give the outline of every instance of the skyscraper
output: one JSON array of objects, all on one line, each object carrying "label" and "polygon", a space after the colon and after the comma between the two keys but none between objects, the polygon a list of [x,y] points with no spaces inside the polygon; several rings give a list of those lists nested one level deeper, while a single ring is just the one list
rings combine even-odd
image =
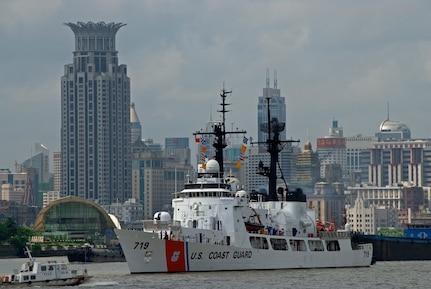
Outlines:
[{"label": "skyscraper", "polygon": [[[274,86],[272,89],[270,86],[269,72],[267,70],[266,86],[263,90],[263,95],[258,97],[258,104],[257,108],[258,118],[258,140],[261,153],[266,151],[266,146],[265,144],[268,137],[266,132],[261,129],[264,124],[268,123],[268,102],[267,98],[270,98],[269,103],[270,118],[277,118],[280,123],[286,123],[286,109],[285,98],[281,96],[280,89],[277,88],[277,75],[274,71]],[[286,130],[280,131],[280,140],[286,140]]]},{"label": "skyscraper", "polygon": [[61,79],[61,114],[62,118],[61,131],[61,196],[71,195],[93,200],[102,205],[106,205],[115,202],[122,202],[131,197],[131,135],[130,112],[130,80],[127,74],[127,66],[118,64],[115,38],[117,31],[126,24],[118,23],[108,23],[79,22],[75,23],[64,23],[75,33],[75,50],[73,54],[73,63],[65,65],[64,75]]},{"label": "skyscraper", "polygon": [[131,141],[132,145],[137,141],[141,141],[142,137],[142,133],[141,135],[142,129],[141,124],[136,112],[134,103],[131,103],[130,109],[130,113],[131,131]]},{"label": "skyscraper", "polygon": [[49,171],[49,152],[48,148],[44,145],[40,143],[35,143],[35,150],[33,155],[28,159],[22,162],[21,169],[26,168],[36,168],[38,176],[38,182],[41,183],[45,183],[45,184],[49,183],[50,176]]}]

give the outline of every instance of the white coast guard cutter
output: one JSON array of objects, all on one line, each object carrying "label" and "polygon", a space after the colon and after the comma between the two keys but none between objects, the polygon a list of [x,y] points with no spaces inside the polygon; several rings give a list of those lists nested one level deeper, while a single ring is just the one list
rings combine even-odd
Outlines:
[{"label": "white coast guard cutter", "polygon": [[131,273],[204,271],[310,268],[351,267],[371,266],[373,251],[372,244],[356,244],[352,241],[351,232],[330,230],[321,228],[316,220],[314,210],[307,209],[305,196],[300,189],[290,193],[286,188],[279,198],[276,188],[276,167],[275,163],[278,159],[279,130],[282,126],[274,119],[270,120],[268,110],[268,135],[273,136],[268,142],[268,151],[271,155],[271,164],[269,168],[260,166],[260,173],[269,177],[269,194],[247,193],[239,189],[239,183],[236,179],[223,177],[223,151],[226,133],[224,124],[225,102],[227,92],[223,89],[222,102],[223,122],[214,127],[216,159],[208,161],[205,169],[199,169],[197,181],[186,183],[182,191],[175,193],[172,203],[173,215],[166,212],[157,212],[152,220],[144,221],[144,231],[115,229]]}]

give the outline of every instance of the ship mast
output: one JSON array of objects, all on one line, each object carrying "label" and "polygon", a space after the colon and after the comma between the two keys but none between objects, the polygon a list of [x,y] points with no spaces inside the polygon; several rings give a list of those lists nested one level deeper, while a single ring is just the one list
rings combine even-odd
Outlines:
[{"label": "ship mast", "polygon": [[231,104],[226,103],[226,98],[228,94],[232,93],[232,91],[228,91],[223,87],[222,91],[220,94],[222,100],[221,104],[221,109],[217,111],[222,113],[222,121],[219,123],[213,125],[213,132],[203,132],[199,131],[192,134],[195,136],[214,135],[215,139],[213,145],[216,153],[215,158],[219,164],[220,170],[220,176],[222,177],[224,174],[224,161],[223,150],[227,147],[226,136],[228,134],[244,134],[247,132],[238,130],[234,131],[226,131],[226,113],[230,111],[226,107]]},{"label": "ship mast", "polygon": [[279,122],[277,118],[271,118],[270,113],[270,102],[271,96],[266,96],[267,104],[267,123],[263,123],[260,129],[267,133],[267,138],[266,143],[267,147],[267,151],[270,155],[270,166],[268,167],[263,165],[263,164],[260,160],[257,173],[258,174],[268,177],[268,194],[267,201],[278,201],[277,188],[276,189],[277,181],[277,163],[279,158],[279,154],[282,149],[282,144],[285,143],[299,142],[299,140],[290,140],[280,141],[280,132],[284,131],[285,127],[285,123]]}]

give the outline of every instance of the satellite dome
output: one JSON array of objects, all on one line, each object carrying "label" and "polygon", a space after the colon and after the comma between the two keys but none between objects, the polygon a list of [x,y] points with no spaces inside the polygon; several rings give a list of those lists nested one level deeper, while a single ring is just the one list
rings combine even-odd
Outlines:
[{"label": "satellite dome", "polygon": [[160,211],[155,213],[153,218],[155,222],[156,221],[169,222],[171,219],[171,217],[169,213],[164,211]]},{"label": "satellite dome", "polygon": [[220,169],[219,164],[216,160],[209,160],[206,165],[206,172],[209,173],[219,173]]}]

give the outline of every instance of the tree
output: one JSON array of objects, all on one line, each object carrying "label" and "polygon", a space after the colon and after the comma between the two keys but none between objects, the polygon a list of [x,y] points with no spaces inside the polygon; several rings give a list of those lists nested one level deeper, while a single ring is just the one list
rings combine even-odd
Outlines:
[{"label": "tree", "polygon": [[15,222],[12,218],[8,218],[5,223],[0,223],[0,242],[3,242],[8,241],[8,240],[10,237],[15,235],[17,231],[17,226]]},{"label": "tree", "polygon": [[383,227],[377,230],[377,235],[392,237],[405,237],[404,232],[394,229],[392,229],[387,227]]},{"label": "tree", "polygon": [[31,228],[23,227],[19,227],[12,218],[8,218],[5,223],[0,223],[0,243],[8,243],[14,245],[19,255],[24,254],[24,249],[26,244],[35,233]]}]

